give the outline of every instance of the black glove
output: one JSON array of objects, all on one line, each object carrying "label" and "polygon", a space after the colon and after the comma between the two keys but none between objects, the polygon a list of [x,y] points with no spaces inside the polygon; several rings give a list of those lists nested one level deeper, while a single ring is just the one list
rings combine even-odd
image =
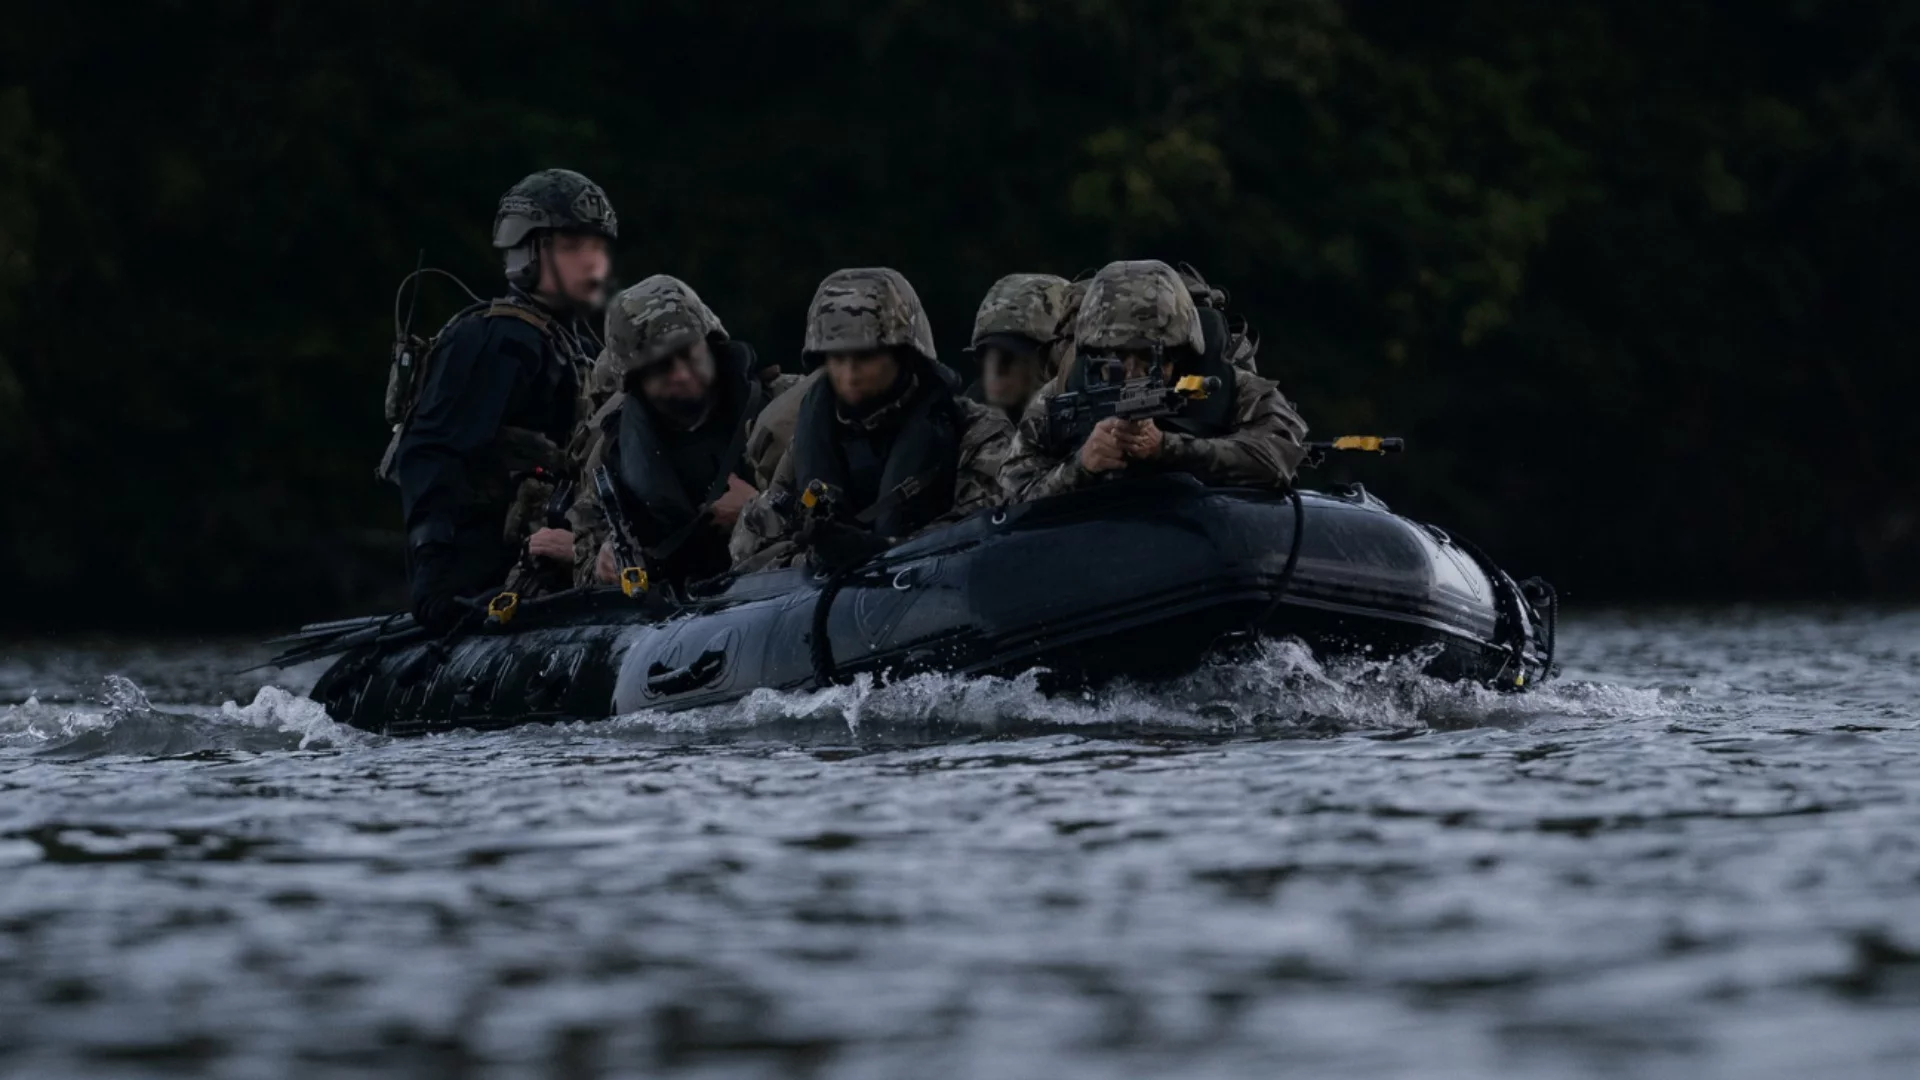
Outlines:
[{"label": "black glove", "polygon": [[454,572],[451,546],[432,544],[416,548],[412,553],[410,572],[411,610],[417,623],[438,636],[450,633],[471,615],[471,608],[456,594],[453,582]]}]

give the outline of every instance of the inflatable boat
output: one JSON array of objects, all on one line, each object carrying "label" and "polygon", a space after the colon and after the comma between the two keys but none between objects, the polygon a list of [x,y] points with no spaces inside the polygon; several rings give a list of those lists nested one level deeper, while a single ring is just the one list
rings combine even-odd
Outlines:
[{"label": "inflatable boat", "polygon": [[316,625],[284,640],[283,664],[339,653],[313,693],[336,720],[379,733],[405,735],[699,708],[732,702],[757,689],[804,690],[868,675],[881,679],[929,671],[1005,675],[1040,670],[1043,689],[1085,688],[1121,677],[1137,681],[1176,677],[1263,636],[1301,638],[1320,655],[1418,656],[1430,675],[1523,690],[1551,670],[1555,614],[1551,589],[1541,582],[1517,583],[1466,541],[1394,514],[1357,484],[1331,493],[1206,488],[1183,476],[1128,479],[1030,504],[993,508],[894,547],[865,564],[830,574],[797,567],[720,579],[680,597],[630,597],[613,587],[576,590],[521,604],[509,620],[433,640],[404,616]]}]

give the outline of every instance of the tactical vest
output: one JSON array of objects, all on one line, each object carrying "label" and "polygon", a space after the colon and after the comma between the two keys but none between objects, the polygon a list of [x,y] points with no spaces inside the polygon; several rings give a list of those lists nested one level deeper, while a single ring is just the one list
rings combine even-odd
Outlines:
[{"label": "tactical vest", "polygon": [[553,339],[553,317],[544,311],[508,298],[468,305],[455,314],[431,338],[411,335],[395,345],[390,365],[384,404],[385,421],[393,428],[390,441],[376,469],[376,479],[398,483],[393,471],[399,445],[418,405],[420,396],[450,329],[467,318],[515,318],[534,326],[548,341]]}]

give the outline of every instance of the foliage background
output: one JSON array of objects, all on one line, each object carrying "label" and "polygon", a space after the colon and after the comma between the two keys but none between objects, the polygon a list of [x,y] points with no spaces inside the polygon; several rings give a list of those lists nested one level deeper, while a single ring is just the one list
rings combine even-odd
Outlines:
[{"label": "foliage background", "polygon": [[[791,362],[812,285],[834,267],[882,262],[906,271],[929,304],[943,352],[956,358],[979,293],[1009,270],[1080,271],[1121,256],[1190,260],[1227,288],[1263,334],[1262,360],[1323,436],[1358,429],[1408,436],[1404,460],[1342,467],[1404,510],[1473,536],[1517,572],[1549,574],[1578,602],[1664,598],[1912,595],[1920,591],[1920,455],[1913,415],[1920,147],[1912,118],[1920,72],[1920,4],[1783,0],[1182,0],[813,0],[807,3],[152,0],[19,5],[0,44],[0,451],[7,468],[0,550],[14,583],[0,619],[26,626],[265,625],[396,602],[400,568],[396,494],[373,482],[393,286],[421,248],[484,291],[498,280],[486,233],[495,199],[525,171],[562,163],[599,179],[622,215],[621,278],[668,271],[693,281],[738,335]],[[444,317],[456,297],[430,292],[422,318]]]}]

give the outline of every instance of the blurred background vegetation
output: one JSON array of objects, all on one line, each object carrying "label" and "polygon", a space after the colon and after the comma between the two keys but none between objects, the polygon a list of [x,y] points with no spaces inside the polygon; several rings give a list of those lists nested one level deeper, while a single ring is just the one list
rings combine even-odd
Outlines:
[{"label": "blurred background vegetation", "polygon": [[[1920,3],[1652,0],[1055,0],[565,3],[519,0],[30,4],[0,43],[0,450],[8,464],[0,546],[14,588],[0,619],[26,626],[262,626],[396,602],[401,571],[395,491],[373,482],[393,288],[420,249],[485,293],[499,284],[487,229],[499,193],[534,167],[574,166],[606,186],[621,216],[620,278],[670,271],[695,283],[737,334],[791,365],[813,284],[836,266],[884,263],[905,271],[928,302],[943,353],[956,360],[980,293],[1009,270],[1082,271],[1119,256],[1193,261],[1262,332],[1261,359],[1322,435],[1361,430],[1408,436],[1405,459],[1343,467],[1403,510],[1471,535],[1517,572],[1549,574],[1578,602],[1701,597],[1911,596],[1920,591],[1920,447],[1915,425],[1920,143],[1911,118],[1920,77]],[[421,320],[438,324],[458,297],[429,289]]]}]

